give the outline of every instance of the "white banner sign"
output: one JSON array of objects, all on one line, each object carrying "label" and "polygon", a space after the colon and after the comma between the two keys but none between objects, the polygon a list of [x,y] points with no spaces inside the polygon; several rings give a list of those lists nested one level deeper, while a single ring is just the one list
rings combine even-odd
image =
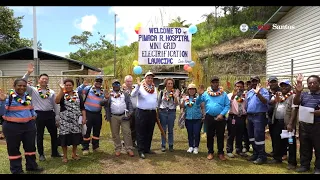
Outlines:
[{"label": "white banner sign", "polygon": [[138,39],[139,43],[139,52],[138,59],[139,65],[179,65],[188,64],[192,61],[191,54],[191,44],[192,34],[189,33],[188,28],[174,28],[170,27],[158,28],[149,28],[141,27],[139,31]]}]

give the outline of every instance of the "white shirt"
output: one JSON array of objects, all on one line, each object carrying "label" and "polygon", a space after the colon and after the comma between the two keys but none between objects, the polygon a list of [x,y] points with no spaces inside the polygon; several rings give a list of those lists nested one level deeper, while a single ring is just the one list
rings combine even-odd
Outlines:
[{"label": "white shirt", "polygon": [[137,86],[136,86],[134,90],[131,92],[131,96],[135,97],[135,96],[139,97],[137,99],[137,108],[145,110],[156,110],[158,104],[157,99],[157,89],[155,86],[154,92],[151,94],[147,92],[144,88],[139,85]]},{"label": "white shirt", "polygon": [[110,105],[111,110],[111,114],[121,114],[125,113],[126,108],[125,97],[123,93],[117,98],[113,98],[115,97],[111,96],[111,107]]}]

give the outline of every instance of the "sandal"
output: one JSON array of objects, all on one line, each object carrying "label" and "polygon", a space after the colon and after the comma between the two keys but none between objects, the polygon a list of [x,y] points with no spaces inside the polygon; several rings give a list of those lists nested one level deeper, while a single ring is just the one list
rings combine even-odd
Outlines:
[{"label": "sandal", "polygon": [[68,161],[68,159],[67,158],[63,158],[62,161],[63,163],[67,163]]},{"label": "sandal", "polygon": [[73,158],[71,159],[76,160],[80,160],[80,157],[77,155],[71,157]]}]

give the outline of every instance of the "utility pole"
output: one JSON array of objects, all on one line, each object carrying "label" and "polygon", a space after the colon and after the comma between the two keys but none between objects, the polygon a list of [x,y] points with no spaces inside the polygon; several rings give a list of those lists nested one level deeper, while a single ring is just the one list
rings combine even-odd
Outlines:
[{"label": "utility pole", "polygon": [[114,76],[116,79],[116,24],[117,14],[115,14],[114,19]]},{"label": "utility pole", "polygon": [[35,68],[34,75],[36,76],[35,81],[37,85],[38,81],[37,76],[39,76],[40,71],[40,67],[38,66],[40,66],[38,57],[37,40],[37,35],[36,18],[36,8],[37,7],[33,6],[33,46],[34,62]]}]

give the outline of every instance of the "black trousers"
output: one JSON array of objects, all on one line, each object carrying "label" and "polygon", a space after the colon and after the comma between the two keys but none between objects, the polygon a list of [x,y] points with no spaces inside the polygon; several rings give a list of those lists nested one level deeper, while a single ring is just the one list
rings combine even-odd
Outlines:
[{"label": "black trousers", "polygon": [[224,150],[223,152],[224,146],[224,137],[226,122],[226,120],[222,120],[218,121],[213,119],[216,117],[206,114],[204,122],[206,124],[207,130],[207,142],[208,154],[212,153],[213,155],[214,151],[214,146],[213,148],[214,141],[214,137],[216,134],[217,138],[218,154],[224,154]]},{"label": "black trousers", "polygon": [[278,161],[282,161],[282,156],[283,158],[284,153],[286,153],[287,149],[287,144],[288,140],[287,138],[283,139],[282,140],[280,135],[285,128],[285,124],[283,119],[274,119],[274,124],[272,124],[272,128],[273,128],[271,132],[272,136],[273,148],[273,158]]},{"label": "black trousers", "polygon": [[247,119],[245,119],[244,124],[243,139],[242,138],[243,144],[243,145],[247,150],[248,152],[250,148],[250,143],[248,134],[247,125]]},{"label": "black trousers", "polygon": [[274,145],[275,147],[274,142],[274,133],[275,135],[274,130],[274,124],[272,124],[271,121],[268,125],[270,137],[271,139],[272,149],[272,153],[274,153]]},{"label": "black trousers", "polygon": [[83,146],[82,150],[89,150],[89,145],[91,138],[90,139],[91,134],[91,130],[93,132],[92,141],[92,149],[94,150],[98,148],[99,148],[99,143],[100,133],[102,125],[102,116],[101,112],[93,112],[86,110],[86,117],[87,123],[86,121],[87,130],[86,134],[83,137],[82,148]]},{"label": "black trousers", "polygon": [[314,124],[310,124],[302,122],[300,122],[299,125],[299,131],[300,151],[300,162],[301,166],[309,168],[312,159],[313,149],[315,150],[315,168],[320,169],[320,122],[315,122]]},{"label": "black trousers", "polygon": [[293,140],[293,143],[291,144],[290,145],[287,141],[286,145],[288,148],[288,164],[290,164],[296,166],[297,164],[297,146],[296,135],[295,137],[296,133],[296,129],[294,129],[295,131],[295,133],[293,137],[292,136]]},{"label": "black trousers", "polygon": [[147,110],[137,109],[136,112],[136,118],[135,120],[137,140],[138,152],[141,153],[149,152],[151,149],[151,145],[154,129],[156,121],[156,110]]},{"label": "black trousers", "polygon": [[35,145],[36,131],[36,125],[34,120],[32,120],[26,123],[17,123],[5,121],[3,123],[3,132],[6,138],[7,148],[8,153],[10,162],[10,170],[12,174],[17,174],[23,172],[22,167],[22,158],[20,150],[20,145],[21,141],[23,144],[23,148],[25,152],[26,164],[26,168],[29,169],[34,169],[38,167],[38,165],[36,162],[36,149]]},{"label": "black trousers", "polygon": [[136,138],[136,133],[135,122],[136,116],[135,118],[136,109],[134,109],[133,114],[130,119],[130,125],[131,133],[133,144],[135,144]]},{"label": "black trousers", "polygon": [[234,140],[235,139],[236,148],[236,152],[239,153],[241,152],[243,147],[242,144],[242,139],[244,131],[244,128],[246,117],[245,115],[238,117],[240,116],[229,114],[227,122],[228,137],[227,142],[227,148],[226,146],[227,153],[231,153],[233,152]]},{"label": "black trousers", "polygon": [[44,133],[45,127],[46,127],[50,135],[51,139],[51,155],[55,156],[56,155],[58,154],[58,149],[57,151],[58,145],[58,141],[57,136],[58,138],[56,123],[55,117],[55,113],[52,111],[36,111],[37,115],[36,121],[37,135],[37,146],[38,152],[40,155],[44,155],[44,149],[43,145]]}]

